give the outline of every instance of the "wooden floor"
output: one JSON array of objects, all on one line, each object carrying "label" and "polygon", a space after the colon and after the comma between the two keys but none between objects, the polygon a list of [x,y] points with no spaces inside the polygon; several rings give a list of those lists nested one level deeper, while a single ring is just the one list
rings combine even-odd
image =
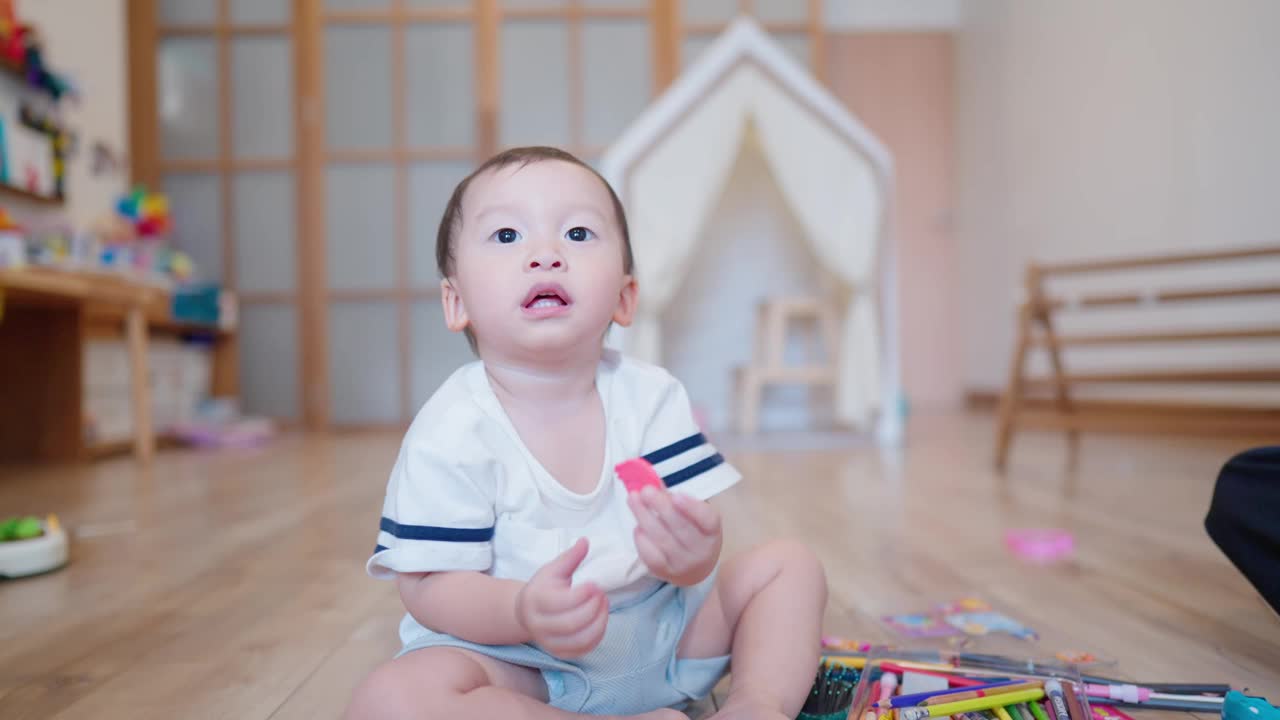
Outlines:
[{"label": "wooden floor", "polygon": [[[0,514],[58,512],[75,535],[71,566],[48,576],[0,584],[0,709],[4,718],[166,718],[307,719],[337,717],[358,678],[397,648],[395,629],[401,612],[392,585],[367,579],[361,566],[373,546],[382,492],[400,437],[382,434],[287,438],[267,450],[225,454],[165,452],[150,472],[140,472],[128,458],[73,468],[0,469]],[[1115,674],[1154,681],[1230,681],[1280,700],[1280,623],[1207,539],[1201,524],[1217,469],[1233,453],[1257,440],[1085,437],[1077,469],[1071,470],[1058,435],[1020,436],[1006,482],[989,470],[992,421],[986,415],[915,420],[906,449],[892,455],[865,448],[729,453],[749,479],[717,501],[726,517],[729,551],[775,536],[800,536],[816,546],[827,566],[832,592],[826,630],[855,638],[889,639],[875,619],[884,612],[917,610],[951,598],[978,594],[1042,632],[1038,650],[1083,649],[1116,660]],[[1078,535],[1077,561],[1053,567],[1023,566],[1003,550],[1001,532],[1014,526],[1065,526]]]}]

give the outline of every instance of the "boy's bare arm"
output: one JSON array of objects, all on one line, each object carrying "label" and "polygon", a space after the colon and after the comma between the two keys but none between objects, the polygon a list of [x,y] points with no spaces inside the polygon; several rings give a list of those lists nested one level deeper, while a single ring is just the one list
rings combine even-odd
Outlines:
[{"label": "boy's bare arm", "polygon": [[572,584],[573,573],[589,552],[587,540],[579,539],[574,546],[542,567],[526,582],[495,578],[478,572],[458,571],[423,574],[401,574],[397,581],[403,603],[411,615],[424,627],[468,641],[486,645],[507,645],[534,642],[553,655],[563,658],[579,657],[594,649],[603,637],[608,618],[608,598],[594,583]]},{"label": "boy's bare arm", "polygon": [[532,636],[517,619],[516,604],[517,598],[525,583],[514,580],[494,578],[480,572],[454,571],[435,573],[406,573],[399,575],[397,582],[402,602],[409,613],[423,626],[467,641],[488,645],[522,644],[532,641]]}]

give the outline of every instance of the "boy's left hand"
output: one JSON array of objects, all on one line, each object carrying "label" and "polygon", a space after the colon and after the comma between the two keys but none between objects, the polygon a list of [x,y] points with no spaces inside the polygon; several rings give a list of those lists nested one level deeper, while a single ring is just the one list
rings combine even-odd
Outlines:
[{"label": "boy's left hand", "polygon": [[627,502],[637,520],[635,535],[636,546],[640,556],[651,573],[663,580],[679,586],[690,586],[702,581],[710,574],[718,559],[722,542],[722,531],[719,513],[709,504],[681,493],[674,493],[646,486],[639,493],[629,493]]}]

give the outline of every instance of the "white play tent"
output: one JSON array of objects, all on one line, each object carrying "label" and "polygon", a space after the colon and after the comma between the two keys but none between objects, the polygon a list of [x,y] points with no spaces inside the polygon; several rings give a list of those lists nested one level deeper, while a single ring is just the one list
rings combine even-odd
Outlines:
[{"label": "white play tent", "polygon": [[837,419],[856,428],[868,428],[878,412],[878,435],[882,442],[896,443],[901,434],[894,264],[887,217],[892,185],[892,160],[886,148],[793,58],[751,19],[738,18],[623,134],[604,154],[600,169],[620,195],[628,214],[642,299],[633,327],[617,333],[614,339],[632,356],[654,363],[662,361],[660,316],[678,289],[750,125],[778,185],[819,261],[841,279],[849,291],[839,355],[839,379],[835,408]]}]

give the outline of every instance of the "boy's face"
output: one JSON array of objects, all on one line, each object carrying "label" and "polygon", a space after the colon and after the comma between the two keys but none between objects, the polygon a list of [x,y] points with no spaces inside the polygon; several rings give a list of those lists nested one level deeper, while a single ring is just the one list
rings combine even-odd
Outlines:
[{"label": "boy's face", "polygon": [[608,190],[590,170],[565,162],[552,160],[505,167],[475,177],[463,197],[461,222],[454,239],[455,274],[441,282],[446,324],[456,332],[471,327],[482,352],[514,357],[586,347],[598,349],[610,321],[629,325],[636,303],[636,282],[623,270],[623,240]]}]

